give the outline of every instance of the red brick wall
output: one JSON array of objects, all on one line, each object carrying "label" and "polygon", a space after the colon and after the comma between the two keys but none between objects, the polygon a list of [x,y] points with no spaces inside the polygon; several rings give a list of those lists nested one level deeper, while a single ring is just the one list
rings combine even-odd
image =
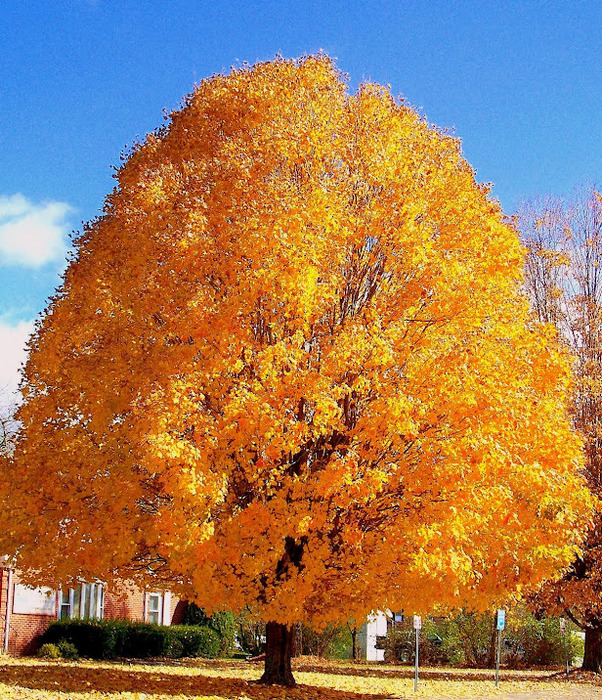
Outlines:
[{"label": "red brick wall", "polygon": [[137,621],[144,621],[144,592],[138,589],[123,589],[125,590],[112,592],[105,591],[104,606],[104,619],[127,619]]},{"label": "red brick wall", "polygon": [[18,655],[34,653],[38,647],[40,636],[48,626],[56,617],[56,612],[52,615],[26,614],[17,614],[12,611],[15,584],[21,582],[18,573],[13,571],[10,593],[8,587],[10,575],[7,569],[0,570],[2,576],[0,590],[0,622],[1,626],[0,635],[3,650],[5,646],[5,626],[8,600],[10,612],[9,622],[8,647],[9,653]]},{"label": "red brick wall", "polygon": [[11,630],[9,636],[9,653],[17,655],[27,655],[34,654],[40,646],[40,638],[42,634],[57,616],[52,616],[28,614],[16,614],[12,613],[10,620]]},{"label": "red brick wall", "polygon": [[[128,619],[138,621],[147,621],[147,614],[148,604],[146,592],[139,589],[125,589],[120,592],[105,592],[104,611],[104,615],[105,619]],[[164,622],[168,624],[181,624],[185,607],[185,603],[172,594],[170,604],[170,619]]]},{"label": "red brick wall", "polygon": [[182,624],[184,614],[186,606],[186,602],[172,595],[171,606],[171,617],[172,615],[171,623],[172,625]]},{"label": "red brick wall", "polygon": [[8,581],[7,570],[3,568],[0,568],[0,653],[4,651],[5,620],[6,612],[6,598]]}]

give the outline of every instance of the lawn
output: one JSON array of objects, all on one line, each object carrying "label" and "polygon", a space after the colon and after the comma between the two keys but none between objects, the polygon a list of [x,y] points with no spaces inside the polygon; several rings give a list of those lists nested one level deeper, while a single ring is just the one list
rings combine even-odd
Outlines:
[{"label": "lawn", "polygon": [[296,688],[264,687],[252,682],[261,675],[261,667],[247,662],[226,660],[212,661],[201,660],[136,662],[70,662],[2,657],[0,661],[0,698],[10,700],[89,700],[101,698],[127,700],[174,700],[185,698],[201,700],[267,700],[271,698],[288,698],[299,700],[380,700],[417,697],[438,698],[507,698],[530,700],[602,698],[602,680],[575,670],[568,681],[563,675],[553,671],[501,671],[499,689],[495,688],[492,671],[438,668],[422,668],[417,694],[413,690],[413,669],[407,667],[329,662],[311,658],[302,658],[295,661]]}]

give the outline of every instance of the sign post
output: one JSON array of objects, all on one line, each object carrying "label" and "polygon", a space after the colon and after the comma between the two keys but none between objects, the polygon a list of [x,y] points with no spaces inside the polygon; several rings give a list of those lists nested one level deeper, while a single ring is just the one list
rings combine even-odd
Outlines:
[{"label": "sign post", "polygon": [[495,685],[497,689],[499,682],[499,671],[501,655],[501,648],[502,632],[505,627],[505,610],[498,609],[497,612],[496,622],[497,638],[496,670],[495,675]]},{"label": "sign post", "polygon": [[563,640],[563,645],[565,654],[566,668],[566,672],[567,678],[570,674],[570,668],[569,651],[567,641],[567,632],[566,621],[563,617],[559,619],[560,626],[560,630]]},{"label": "sign post", "polygon": [[414,685],[414,692],[416,692],[418,687],[419,667],[419,633],[422,626],[422,621],[421,616],[414,615],[413,622],[415,633],[415,662]]}]

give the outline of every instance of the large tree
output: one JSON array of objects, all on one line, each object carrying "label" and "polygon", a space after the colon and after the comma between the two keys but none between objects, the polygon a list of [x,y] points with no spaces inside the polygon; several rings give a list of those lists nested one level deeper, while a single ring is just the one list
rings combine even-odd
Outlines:
[{"label": "large tree", "polygon": [[584,547],[562,578],[545,586],[537,598],[538,604],[568,616],[586,632],[583,668],[602,673],[602,510],[599,499],[602,495],[602,197],[594,187],[581,191],[569,200],[550,197],[546,199],[523,204],[518,215],[518,221],[528,252],[526,260],[526,285],[534,311],[540,321],[555,324],[574,356],[575,379],[572,396],[572,414],[575,425],[584,437],[586,458],[584,476],[597,504],[595,516],[590,523]]},{"label": "large tree", "polygon": [[22,429],[13,463],[7,468],[0,545],[46,584],[81,579],[128,579],[157,588],[161,584],[208,607],[253,605],[267,623],[266,682],[294,683],[289,664],[293,624],[359,619],[376,606],[421,610],[434,604],[479,603],[549,575],[573,556],[577,526],[587,515],[588,501],[576,472],[581,448],[567,418],[568,361],[550,328],[528,320],[526,299],[520,294],[522,253],[516,234],[461,155],[459,141],[434,128],[378,85],[364,85],[353,96],[330,60],[322,55],[294,61],[280,59],[204,80],[167,125],[132,149],[101,217],[86,227],[60,290],[33,336],[23,386]]}]

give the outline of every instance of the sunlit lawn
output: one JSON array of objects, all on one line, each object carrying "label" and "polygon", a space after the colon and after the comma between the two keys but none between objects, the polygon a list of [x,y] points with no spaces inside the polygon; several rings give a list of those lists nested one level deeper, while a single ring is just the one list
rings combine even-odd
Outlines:
[{"label": "sunlit lawn", "polygon": [[52,698],[80,700],[107,698],[158,700],[174,700],[178,698],[192,698],[207,700],[261,700],[271,698],[288,698],[302,700],[379,700],[418,697],[438,698],[453,697],[521,697],[517,693],[533,699],[602,697],[602,685],[591,674],[573,673],[569,681],[553,671],[501,671],[499,687],[495,689],[492,671],[438,668],[422,668],[417,694],[413,690],[413,669],[409,667],[376,665],[371,666],[306,658],[295,660],[296,688],[265,687],[253,683],[261,674],[261,666],[241,661],[124,662],[120,663],[83,661],[75,662],[48,661],[0,657],[0,698],[12,700],[48,700]]}]

